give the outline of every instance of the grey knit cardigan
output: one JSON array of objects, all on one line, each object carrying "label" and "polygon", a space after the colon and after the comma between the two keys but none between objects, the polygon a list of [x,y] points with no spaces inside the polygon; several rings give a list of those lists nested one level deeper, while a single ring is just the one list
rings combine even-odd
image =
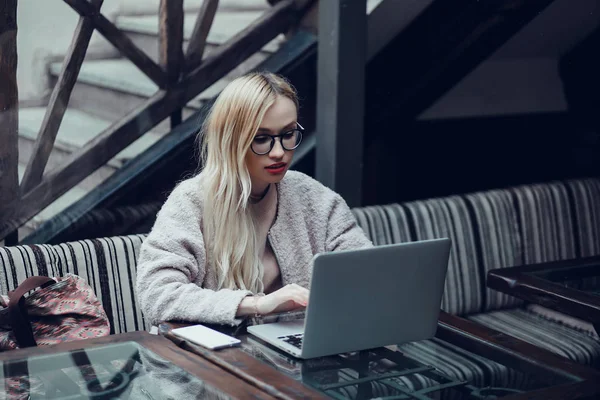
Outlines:
[{"label": "grey knit cardigan", "polygon": [[[207,259],[202,230],[202,196],[200,182],[201,174],[180,183],[173,191],[159,212],[154,227],[141,247],[137,270],[136,291],[144,316],[154,324],[164,321],[177,320],[234,325],[240,321],[234,317],[242,299],[252,293],[246,290],[217,289],[217,277],[214,268]],[[294,283],[309,288],[313,255],[324,252],[373,246],[358,224],[342,197],[315,180],[299,172],[289,171],[277,186],[278,202],[276,217],[268,235],[268,240],[274,252],[280,268],[283,285]]]}]

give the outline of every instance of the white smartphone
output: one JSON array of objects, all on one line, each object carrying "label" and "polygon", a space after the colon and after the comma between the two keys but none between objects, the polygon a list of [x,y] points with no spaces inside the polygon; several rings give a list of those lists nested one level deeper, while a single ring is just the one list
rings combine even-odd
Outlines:
[{"label": "white smartphone", "polygon": [[212,350],[216,350],[240,345],[240,340],[202,325],[194,325],[185,327],[173,329],[172,333],[181,338],[190,342]]}]

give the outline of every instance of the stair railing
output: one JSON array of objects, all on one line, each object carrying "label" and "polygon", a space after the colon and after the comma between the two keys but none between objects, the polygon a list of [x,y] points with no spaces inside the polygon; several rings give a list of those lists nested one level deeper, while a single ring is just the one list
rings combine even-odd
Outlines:
[{"label": "stair railing", "polygon": [[[184,17],[183,0],[161,0],[159,13],[160,23],[160,59],[158,64],[134,44],[132,40],[101,13],[102,0],[63,0],[81,16],[57,82],[52,92],[44,119],[20,187],[5,195],[0,206],[0,240],[5,238],[66,192],[83,180],[140,137],[169,116],[173,127],[182,121],[182,109],[191,100],[224,76],[280,34],[286,32],[298,23],[311,4],[312,0],[268,0],[273,6],[250,25],[214,50],[207,57],[203,57],[207,38],[218,7],[218,0],[205,0],[199,12],[192,36],[185,54],[183,50],[183,21]],[[142,72],[160,88],[156,93],[122,118],[114,123],[81,148],[71,154],[62,165],[46,173],[45,169],[94,30],[101,34]],[[11,147],[12,157],[2,158],[13,163],[16,172],[18,159]],[[13,165],[7,171],[12,172]]]}]

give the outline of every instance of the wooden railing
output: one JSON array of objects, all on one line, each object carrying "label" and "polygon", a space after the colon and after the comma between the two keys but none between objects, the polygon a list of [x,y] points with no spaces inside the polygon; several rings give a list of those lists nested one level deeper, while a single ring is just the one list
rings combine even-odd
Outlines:
[{"label": "wooden railing", "polygon": [[[299,20],[312,1],[308,0],[290,0],[270,1],[273,6],[257,20],[213,51],[208,57],[203,57],[208,34],[218,7],[218,0],[205,0],[201,8],[186,53],[183,52],[183,0],[160,0],[160,64],[156,63],[100,12],[103,0],[63,0],[81,16],[57,82],[52,92],[46,113],[20,188],[13,178],[17,171],[16,82],[13,98],[9,82],[0,84],[0,104],[5,111],[0,122],[9,122],[0,126],[0,235],[0,239],[4,238],[107,162],[125,148],[169,116],[173,125],[181,123],[182,109],[188,102],[225,75],[281,33],[285,32]],[[109,127],[84,146],[70,155],[63,165],[44,174],[47,163],[94,30],[100,33],[159,87],[157,92],[135,109]],[[5,57],[11,52],[2,50],[0,64],[4,69],[12,62]],[[9,7],[13,6],[16,19],[16,0],[0,0]],[[9,46],[8,42],[3,41],[1,46]],[[0,32],[3,36],[11,33]]]}]

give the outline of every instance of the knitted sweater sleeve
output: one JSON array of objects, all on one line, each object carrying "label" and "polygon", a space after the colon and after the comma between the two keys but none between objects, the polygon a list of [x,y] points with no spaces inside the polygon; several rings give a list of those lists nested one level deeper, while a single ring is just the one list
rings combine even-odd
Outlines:
[{"label": "knitted sweater sleeve", "polygon": [[138,300],[145,317],[155,324],[164,321],[175,320],[236,325],[235,314],[242,299],[252,293],[250,291],[222,289],[216,291],[200,287],[196,282],[203,282],[206,274],[206,256],[201,224],[201,208],[194,194],[189,182],[183,182],[173,191],[157,216],[154,227],[142,245],[138,261],[136,287]]},{"label": "knitted sweater sleeve", "polygon": [[358,225],[356,220],[350,209],[344,200],[339,194],[335,193],[333,197],[327,223],[326,244],[326,251],[331,251],[355,249],[364,248],[373,246],[372,242],[368,239],[363,230]]}]

